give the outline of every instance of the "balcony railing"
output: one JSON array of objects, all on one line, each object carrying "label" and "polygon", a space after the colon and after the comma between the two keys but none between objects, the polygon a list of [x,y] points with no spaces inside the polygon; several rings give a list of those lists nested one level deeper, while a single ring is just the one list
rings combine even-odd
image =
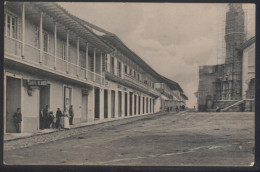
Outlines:
[{"label": "balcony railing", "polygon": [[[56,71],[63,73],[67,73],[68,71],[68,75],[72,76],[76,76],[82,79],[89,80],[103,85],[104,83],[104,77],[97,73],[95,73],[85,68],[71,62],[64,60],[60,54],[57,54],[56,59],[56,70],[55,67],[55,56],[47,52],[43,51],[42,50],[41,64],[40,61],[40,55],[41,51],[39,48],[29,44],[24,44],[24,60],[31,63],[36,64],[47,67],[51,70]],[[13,55],[18,58],[16,59],[21,59],[22,53],[21,55],[22,47],[23,43],[19,40],[5,36],[4,45],[4,52]]]}]

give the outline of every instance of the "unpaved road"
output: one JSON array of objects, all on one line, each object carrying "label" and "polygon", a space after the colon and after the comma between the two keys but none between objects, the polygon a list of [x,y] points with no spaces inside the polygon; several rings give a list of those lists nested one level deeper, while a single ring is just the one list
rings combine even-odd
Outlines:
[{"label": "unpaved road", "polygon": [[87,131],[86,133],[47,143],[35,145],[26,148],[4,151],[4,160],[5,164],[33,165],[124,165],[173,166],[199,165],[208,166],[249,166],[254,160],[254,113],[234,113],[230,112],[224,113],[205,113],[187,112],[180,114],[175,114],[169,113],[165,115],[157,116],[147,119],[138,120],[132,123],[102,127]]}]

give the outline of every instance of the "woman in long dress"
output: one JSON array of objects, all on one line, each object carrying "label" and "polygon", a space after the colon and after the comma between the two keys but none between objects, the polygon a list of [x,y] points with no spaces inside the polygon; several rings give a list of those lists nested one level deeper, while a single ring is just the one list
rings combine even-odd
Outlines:
[{"label": "woman in long dress", "polygon": [[69,121],[69,113],[67,109],[67,107],[64,111],[63,115],[65,116],[63,116],[64,120],[64,124],[63,128],[68,129],[70,128]]}]

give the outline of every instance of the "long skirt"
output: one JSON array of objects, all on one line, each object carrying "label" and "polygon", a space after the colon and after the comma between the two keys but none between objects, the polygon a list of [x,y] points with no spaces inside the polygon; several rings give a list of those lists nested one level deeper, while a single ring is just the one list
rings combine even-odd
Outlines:
[{"label": "long skirt", "polygon": [[68,129],[70,128],[69,121],[69,119],[66,115],[64,118],[64,124],[63,128]]}]

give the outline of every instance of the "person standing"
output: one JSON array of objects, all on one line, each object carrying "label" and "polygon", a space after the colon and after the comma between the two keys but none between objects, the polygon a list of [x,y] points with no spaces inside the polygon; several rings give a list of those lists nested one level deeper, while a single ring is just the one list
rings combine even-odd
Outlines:
[{"label": "person standing", "polygon": [[13,116],[16,129],[17,134],[18,133],[21,133],[21,126],[22,118],[21,109],[19,108],[17,108],[17,110],[14,114],[14,116]]},{"label": "person standing", "polygon": [[69,124],[72,125],[73,125],[74,112],[73,107],[74,106],[70,105],[69,112]]},{"label": "person standing", "polygon": [[64,123],[63,128],[68,129],[70,128],[69,121],[69,113],[67,108],[66,107],[63,113],[64,121],[63,119]]},{"label": "person standing", "polygon": [[62,116],[62,112],[61,112],[60,108],[57,108],[56,117],[56,128],[61,129],[62,127],[62,123],[61,125],[62,119],[61,121]]},{"label": "person standing", "polygon": [[47,128],[48,123],[49,109],[47,104],[43,110],[43,129],[46,128]]}]

